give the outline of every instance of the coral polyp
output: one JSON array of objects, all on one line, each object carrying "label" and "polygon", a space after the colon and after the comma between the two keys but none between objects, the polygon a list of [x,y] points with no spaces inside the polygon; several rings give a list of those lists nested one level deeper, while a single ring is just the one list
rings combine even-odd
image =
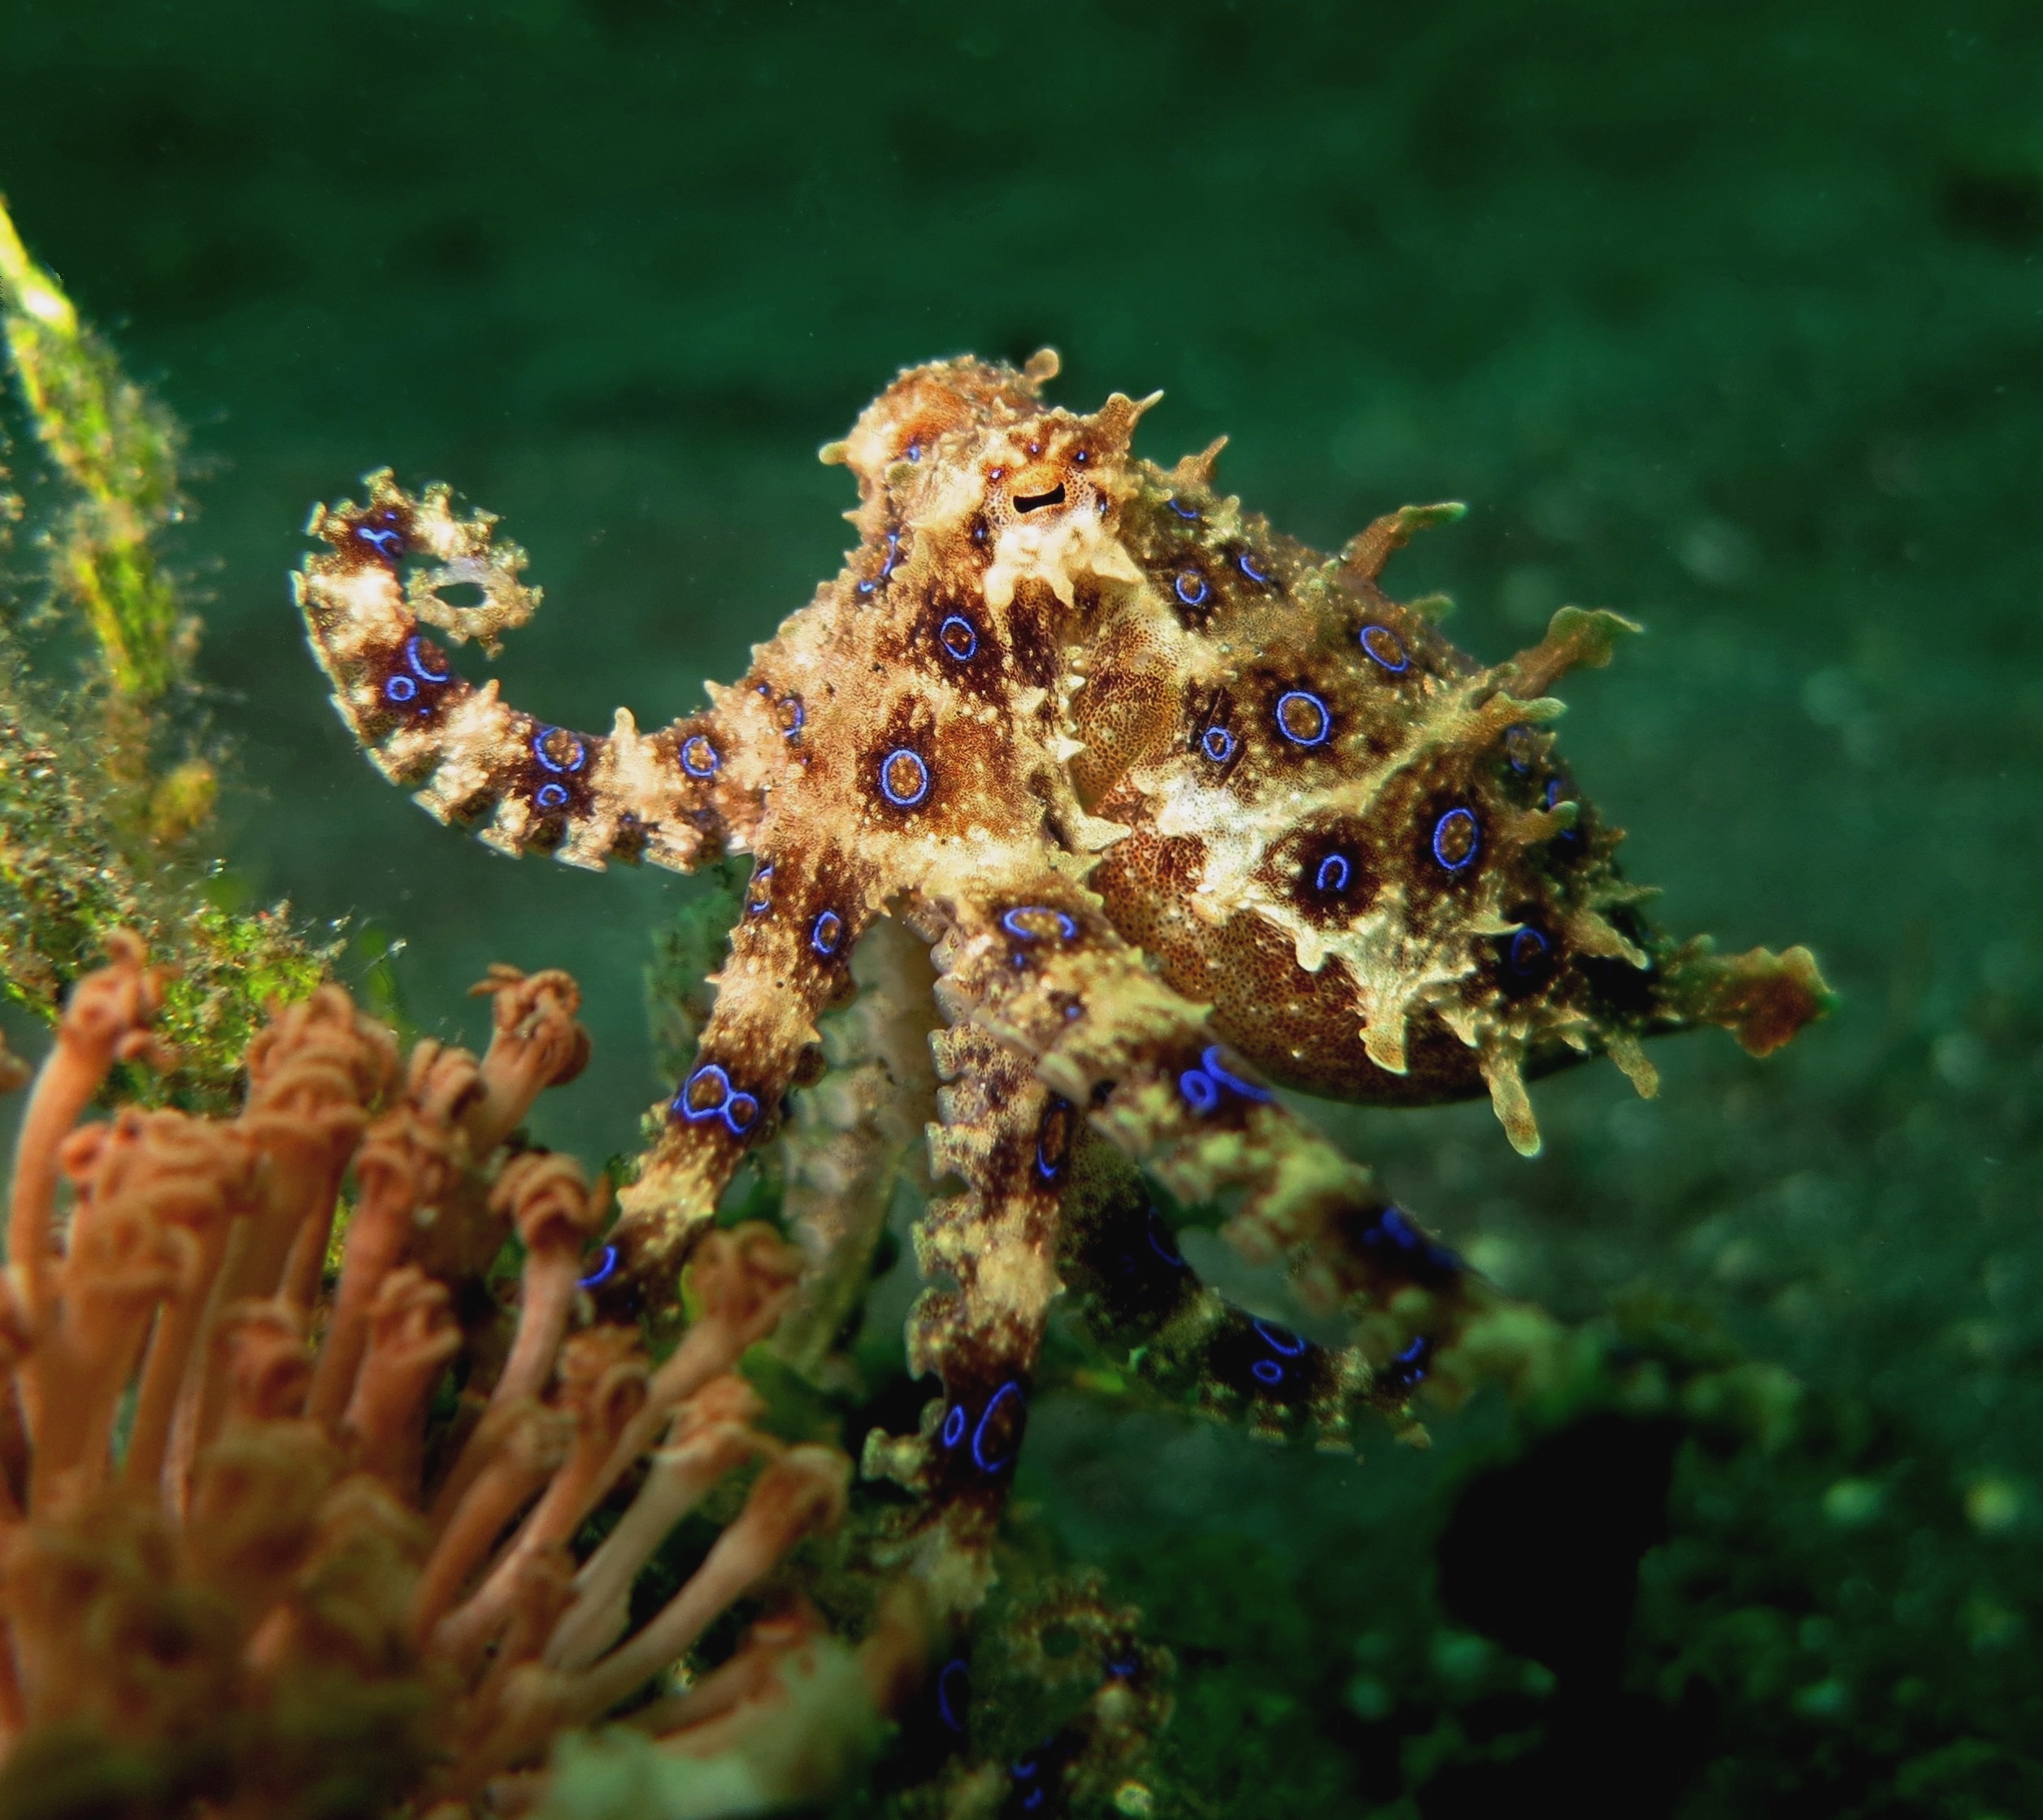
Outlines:
[{"label": "coral polyp", "polygon": [[[910,1364],[942,1380],[919,1435],[871,1443],[867,1464],[918,1486],[942,1516],[928,1557],[940,1606],[968,1607],[985,1586],[986,1542],[1026,1423],[1030,1375],[1060,1271],[1079,1271],[1121,1327],[1179,1321],[1199,1296],[1154,1235],[1134,1165],[1188,1204],[1232,1197],[1228,1234],[1250,1257],[1291,1257],[1307,1294],[1349,1314],[1357,1342],[1337,1355],[1215,1308],[1199,1318],[1197,1371],[1265,1426],[1340,1427],[1353,1402],[1401,1410],[1419,1383],[1467,1381],[1466,1337],[1497,1298],[1271,1088],[1406,1105],[1487,1093],[1517,1149],[1538,1145],[1527,1079],[1601,1053],[1651,1092],[1645,1037],[1715,1023],[1763,1053],[1820,1010],[1826,991],[1806,949],[1725,958],[1658,933],[1553,741],[1554,684],[1572,667],[1603,665],[1631,626],[1612,612],[1563,608],[1540,643],[1500,664],[1480,666],[1379,583],[1391,554],[1458,506],[1411,507],[1383,516],[1330,558],[1281,535],[1215,486],[1215,447],[1164,470],[1132,452],[1144,404],[1116,393],[1090,415],[1046,405],[1049,352],[1020,369],[962,358],[904,372],[822,456],[856,477],[858,548],[706,708],[648,734],[622,709],[609,733],[566,733],[459,677],[423,627],[493,649],[538,603],[487,514],[458,517],[444,487],[415,497],[378,473],[364,503],[315,510],[299,598],[343,716],[380,769],[501,850],[690,868],[724,853],[751,855],[754,871],[696,1061],[624,1205],[613,1297],[661,1301],[746,1154],[784,1126],[793,1094],[821,1070],[817,1017],[859,990],[852,951],[885,919],[903,923],[934,960],[932,1171],[962,1186],[931,1207],[918,1239],[929,1289],[911,1321]],[[872,988],[912,1019],[913,967],[890,963]],[[480,588],[479,606],[452,605],[454,584]],[[877,1095],[861,1116],[900,1120]]]}]

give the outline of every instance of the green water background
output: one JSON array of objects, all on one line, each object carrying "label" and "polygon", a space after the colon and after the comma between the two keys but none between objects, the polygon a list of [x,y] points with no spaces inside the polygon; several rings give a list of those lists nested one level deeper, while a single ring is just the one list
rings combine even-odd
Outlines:
[{"label": "green water background", "polygon": [[[2034,1798],[2043,1503],[2043,1241],[2037,1234],[2043,961],[2036,909],[2043,702],[2036,530],[2043,324],[2043,13],[2026,6],[1597,5],[672,5],[650,0],[56,5],[0,0],[0,182],[36,251],[193,428],[199,511],[173,553],[210,595],[202,672],[245,774],[225,806],[228,853],[255,892],[402,935],[405,1002],[429,1028],[478,1035],[462,990],[493,959],[571,966],[587,988],[598,1063],[544,1112],[541,1135],[594,1157],[626,1149],[657,1091],[640,996],[651,932],[694,888],[663,876],[507,863],[430,823],[368,770],[328,708],[284,593],[306,510],[377,464],[452,481],[529,547],[549,604],[495,667],[512,699],[551,719],[601,728],[620,701],[650,724],[689,708],[838,563],[848,483],[813,457],[899,365],[939,354],[1063,351],[1063,401],[1164,388],[1142,447],[1162,460],[1228,432],[1222,478],[1286,529],[1328,545],[1404,500],[1464,497],[1470,518],[1398,558],[1396,585],[1457,595],[1456,636],[1487,658],[1528,641],[1564,599],[1617,608],[1648,625],[1611,671],[1574,682],[1566,749],[1676,927],[1816,950],[1845,1005],[1787,1056],[1753,1065],[1717,1039],[1662,1048],[1664,1097],[1642,1105],[1603,1066],[1540,1088],[1545,1155],[1515,1159],[1482,1107],[1327,1118],[1485,1270],[1571,1316],[1646,1288],[1676,1297],[1823,1400],[1827,1438],[1770,1462],[1681,1459],[1666,1542],[1646,1557],[1627,1696],[1680,1712],[1683,1686],[1715,1690],[1675,1779],[1695,1813],[1758,1796],[1828,1812],[2013,1813]],[[1445,1425],[1430,1457],[1374,1448],[1363,1468],[1062,1401],[1040,1412],[1023,1487],[1076,1552],[1121,1566],[1188,1665],[1173,1761],[1211,1813],[1350,1813],[1414,1787],[1447,1814],[1504,1658],[1426,1602],[1432,1540],[1459,1483],[1506,1440],[1494,1410]]]}]

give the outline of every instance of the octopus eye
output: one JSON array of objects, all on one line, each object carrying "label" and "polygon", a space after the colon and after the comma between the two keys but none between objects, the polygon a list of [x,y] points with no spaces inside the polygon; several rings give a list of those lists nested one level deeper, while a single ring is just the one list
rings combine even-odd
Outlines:
[{"label": "octopus eye", "polygon": [[417,684],[411,677],[400,674],[390,676],[384,686],[384,693],[388,699],[394,702],[403,703],[411,702],[417,695]]},{"label": "octopus eye", "polygon": [[1326,896],[1337,896],[1345,891],[1352,876],[1352,864],[1344,854],[1333,853],[1326,855],[1320,862],[1314,879],[1314,888],[1316,892]]},{"label": "octopus eye", "polygon": [[1386,672],[1400,675],[1409,668],[1411,659],[1405,646],[1396,633],[1384,625],[1371,623],[1361,628],[1358,640],[1364,653]]},{"label": "octopus eye", "polygon": [[1090,458],[1090,451],[1083,448],[1080,448],[1073,451],[1070,458],[1074,465],[1082,467],[1089,463]]},{"label": "octopus eye", "polygon": [[835,910],[825,910],[816,917],[811,931],[810,945],[817,955],[828,958],[837,952],[842,939],[843,924],[841,917]]},{"label": "octopus eye", "polygon": [[952,615],[942,620],[938,631],[939,642],[947,654],[959,662],[967,662],[976,654],[978,641],[976,632],[968,619],[960,615]]},{"label": "octopus eye", "polygon": [[911,441],[905,450],[906,458],[911,463],[919,463],[921,458],[922,451],[919,441]]},{"label": "octopus eye", "polygon": [[1204,576],[1195,570],[1186,570],[1180,573],[1174,580],[1174,591],[1179,601],[1187,606],[1196,607],[1204,604],[1210,597],[1211,588]]},{"label": "octopus eye", "polygon": [[1441,815],[1435,825],[1431,841],[1432,851],[1437,863],[1451,874],[1464,871],[1475,859],[1480,846],[1480,827],[1474,812],[1464,806],[1455,806]]},{"label": "octopus eye", "polygon": [[698,779],[706,779],[714,775],[720,767],[720,756],[711,741],[702,734],[698,733],[689,736],[681,747],[680,759],[684,770],[690,775]]},{"label": "octopus eye", "polygon": [[1213,726],[1206,729],[1200,739],[1200,749],[1214,763],[1224,763],[1233,755],[1238,743],[1234,735],[1224,728]]},{"label": "octopus eye", "polygon": [[898,808],[911,808],[919,806],[928,795],[931,782],[928,766],[918,753],[906,747],[894,749],[882,759],[878,773],[880,789],[888,801]]},{"label": "octopus eye", "polygon": [[1332,732],[1332,719],[1324,702],[1316,696],[1304,690],[1292,690],[1282,695],[1276,704],[1276,719],[1279,732],[1288,741],[1308,750],[1324,744]]}]

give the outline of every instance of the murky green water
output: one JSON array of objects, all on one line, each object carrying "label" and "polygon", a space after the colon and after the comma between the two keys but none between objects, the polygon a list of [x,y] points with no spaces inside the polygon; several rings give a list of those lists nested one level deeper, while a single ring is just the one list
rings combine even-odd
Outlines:
[{"label": "murky green water", "polygon": [[[1702,1038],[1660,1053],[1666,1092],[1649,1106],[1602,1068],[1541,1088],[1546,1154],[1515,1159],[1482,1109],[1326,1118],[1488,1271],[1573,1317],[1658,1299],[1806,1385],[1797,1434],[1770,1455],[1606,1427],[1540,1436],[1479,1405],[1419,1456],[1375,1446],[1360,1468],[1061,1399],[1036,1426],[1022,1491],[1075,1553],[1115,1567],[1182,1665],[1163,1781],[1198,1814],[1489,1813],[1547,1787],[1624,1787],[1626,1812],[2010,1815],[2043,1811],[2036,1627],[2043,1619],[2042,945],[2035,912],[2043,712],[2035,500],[2043,441],[2043,15],[2003,7],[1059,4],[688,7],[637,0],[78,6],[0,4],[0,182],[26,235],[189,424],[210,470],[178,553],[212,593],[203,670],[247,777],[228,809],[232,855],[258,891],[402,934],[406,1000],[428,1026],[471,1029],[461,992],[490,959],[571,966],[588,987],[600,1062],[551,1112],[546,1136],[594,1156],[625,1149],[657,1089],[639,996],[650,936],[692,886],[505,862],[432,825],[369,771],[328,707],[283,592],[306,509],[376,464],[452,480],[528,545],[550,604],[498,667],[515,699],[571,724],[684,710],[837,564],[848,483],[813,457],[898,365],[940,353],[1063,350],[1065,401],[1165,388],[1144,449],[1163,459],[1228,432],[1224,477],[1285,528],[1329,545],[1404,499],[1466,497],[1470,519],[1401,558],[1400,586],[1453,591],[1463,643],[1501,656],[1567,598],[1630,613],[1651,633],[1572,690],[1567,749],[1676,927],[1818,951],[1844,1009],[1764,1066]],[[1556,1632],[1602,1624],[1610,1657],[1554,1679]],[[1477,1594],[1438,1562],[1458,1548],[1495,1567]]]}]

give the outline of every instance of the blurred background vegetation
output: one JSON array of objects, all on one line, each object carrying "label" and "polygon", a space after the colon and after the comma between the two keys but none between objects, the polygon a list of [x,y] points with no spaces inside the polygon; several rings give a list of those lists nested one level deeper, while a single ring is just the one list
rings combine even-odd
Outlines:
[{"label": "blurred background vegetation", "polygon": [[344,917],[425,1027],[463,1030],[462,991],[493,960],[570,966],[588,988],[598,1060],[541,1134],[595,1157],[628,1148],[658,1080],[641,1001],[652,938],[697,886],[505,862],[432,824],[356,756],[305,653],[283,588],[307,509],[385,462],[503,513],[550,598],[497,667],[514,700],[569,724],[684,711],[837,563],[846,484],[813,454],[903,363],[1058,345],[1066,402],[1164,387],[1144,446],[1162,460],[1229,432],[1222,478],[1288,530],[1328,545],[1405,499],[1467,498],[1470,518],[1400,558],[1394,584],[1458,597],[1457,636],[1486,658],[1522,644],[1564,598],[1625,611],[1651,634],[1575,688],[1567,749],[1676,927],[1816,949],[1844,1009],[1770,1063],[1701,1038],[1661,1053],[1664,1096],[1643,1105],[1602,1067],[1541,1088],[1545,1154],[1516,1160],[1482,1107],[1325,1118],[1486,1271],[1571,1317],[1617,1311],[1642,1349],[1729,1349],[1792,1372],[1802,1394],[1740,1427],[1476,1407],[1419,1454],[1376,1447],[1360,1468],[1065,1396],[1041,1408],[1020,1487],[1037,1522],[1144,1602],[1182,1670],[1163,1788],[1193,1814],[1476,1813],[1553,1784],[1580,1811],[1726,1813],[2000,1815],[2043,1811],[2042,1730],[2043,941],[2036,914],[2043,693],[2034,497],[2043,446],[2043,13],[2005,4],[1321,3],[690,4],[676,0],[8,1],[0,7],[0,181],[28,241],[187,427],[187,518],[163,549],[207,619],[195,663],[208,730],[228,741],[220,836],[249,906],[286,897],[315,926]]}]

